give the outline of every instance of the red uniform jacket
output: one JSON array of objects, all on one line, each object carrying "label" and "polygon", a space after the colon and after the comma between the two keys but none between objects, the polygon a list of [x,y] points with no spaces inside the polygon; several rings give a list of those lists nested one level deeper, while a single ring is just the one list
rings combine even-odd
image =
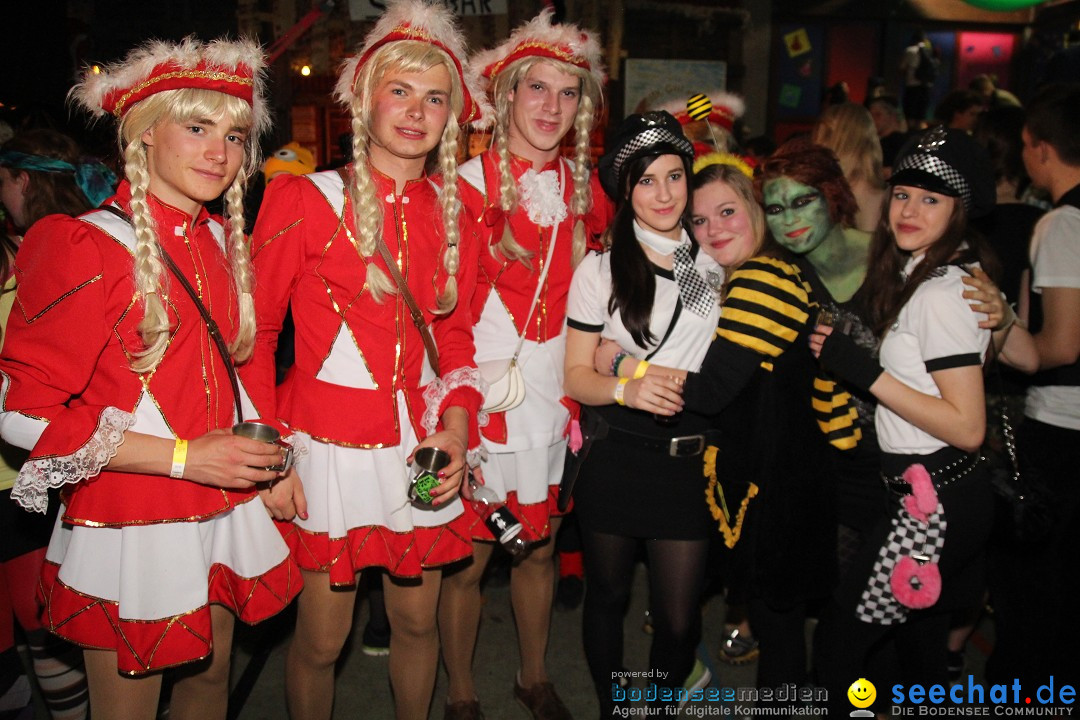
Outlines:
[{"label": "red uniform jacket", "polygon": [[[353,206],[337,171],[277,178],[268,188],[253,234],[253,260],[256,268],[257,344],[254,360],[241,371],[258,406],[276,404],[279,419],[317,439],[350,447],[385,447],[401,443],[395,397],[399,390],[406,396],[414,431],[420,439],[426,435],[421,423],[425,410],[437,416],[449,405],[464,406],[470,413],[470,447],[477,445],[476,417],[482,398],[477,386],[469,304],[476,278],[477,240],[473,225],[462,212],[457,308],[442,316],[433,312],[447,278],[442,259],[445,245],[437,186],[427,177],[408,182],[401,196],[395,196],[393,180],[371,169],[383,215],[383,238],[432,329],[438,348],[444,390],[432,398],[439,406],[429,408],[423,392],[433,377],[424,375],[425,348],[400,293],[375,303],[366,285],[367,263],[375,263],[390,277],[381,255],[362,259],[354,232]],[[274,388],[274,353],[285,312],[290,303],[295,323],[295,364],[280,389]]]},{"label": "red uniform jacket", "polygon": [[[17,294],[0,360],[3,379],[1,424],[5,438],[33,449],[22,474],[33,473],[53,486],[66,485],[66,521],[74,524],[109,525],[203,519],[253,499],[253,491],[235,492],[162,476],[96,471],[112,457],[122,431],[135,421],[134,430],[164,437],[194,438],[214,429],[231,427],[234,421],[234,403],[228,373],[191,298],[165,270],[160,285],[173,333],[161,362],[153,372],[140,375],[129,369],[131,354],[144,347],[136,329],[144,314],[133,283],[133,232],[126,222],[100,210],[77,218],[55,215],[39,221],[27,235],[16,258]],[[222,225],[202,210],[196,220],[150,196],[149,201],[160,241],[199,294],[228,340],[236,336],[237,302],[222,241]],[[113,200],[129,213],[130,188],[124,181]]]}]

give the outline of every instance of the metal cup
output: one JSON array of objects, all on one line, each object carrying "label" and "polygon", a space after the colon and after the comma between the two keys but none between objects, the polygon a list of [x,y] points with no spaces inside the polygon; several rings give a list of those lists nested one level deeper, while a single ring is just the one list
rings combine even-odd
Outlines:
[{"label": "metal cup", "polygon": [[430,504],[432,499],[429,491],[439,484],[438,472],[450,463],[451,457],[447,452],[435,447],[425,447],[417,450],[413,458],[415,473],[409,489],[408,496],[410,501]]},{"label": "metal cup", "polygon": [[246,421],[234,425],[232,429],[233,434],[245,437],[265,443],[277,445],[284,452],[284,459],[281,463],[263,468],[267,471],[278,472],[286,472],[293,466],[293,447],[281,440],[280,432],[271,425],[255,421]]}]

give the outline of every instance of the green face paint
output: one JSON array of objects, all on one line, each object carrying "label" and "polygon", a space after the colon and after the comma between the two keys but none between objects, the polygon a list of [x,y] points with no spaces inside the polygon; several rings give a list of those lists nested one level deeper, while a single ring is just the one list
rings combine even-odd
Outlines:
[{"label": "green face paint", "polygon": [[766,220],[775,239],[784,247],[795,254],[804,255],[813,251],[828,237],[835,224],[830,218],[827,201],[819,190],[786,177],[780,177],[765,184],[763,190]]}]

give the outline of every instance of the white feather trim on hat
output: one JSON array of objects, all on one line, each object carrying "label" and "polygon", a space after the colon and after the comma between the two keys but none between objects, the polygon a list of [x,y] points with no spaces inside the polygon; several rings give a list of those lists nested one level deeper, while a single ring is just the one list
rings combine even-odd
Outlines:
[{"label": "white feather trim on hat", "polygon": [[[745,112],[745,101],[740,96],[721,90],[713,90],[706,93],[714,109],[724,108],[735,118],[741,118]],[[692,94],[669,99],[649,108],[656,110],[664,110],[677,117],[687,114],[687,101]]]},{"label": "white feather trim on hat", "polygon": [[[364,44],[356,54],[344,62],[335,85],[334,97],[348,108],[355,98],[355,82],[360,61],[384,42],[388,35],[406,26],[436,41],[447,51],[462,69],[460,78],[464,85],[463,89],[482,116],[490,116],[492,112],[490,105],[485,100],[478,74],[472,71],[466,64],[467,50],[464,38],[458,25],[457,17],[441,3],[430,5],[420,0],[390,0],[386,5],[386,9],[365,39]],[[422,37],[415,37],[417,41],[424,41]]]},{"label": "white feather trim on hat", "polygon": [[470,59],[469,64],[479,75],[485,75],[490,67],[520,52],[523,57],[548,56],[528,51],[528,46],[533,44],[562,48],[569,51],[575,65],[585,65],[598,87],[602,88],[606,78],[601,45],[595,33],[573,24],[552,24],[553,9],[547,8],[533,19],[515,29],[507,40],[496,47],[479,52]]},{"label": "white feather trim on hat", "polygon": [[205,43],[193,36],[188,36],[178,43],[156,40],[152,40],[133,50],[122,60],[103,66],[98,74],[86,69],[82,81],[69,92],[69,99],[96,117],[112,114],[104,105],[107,98],[117,92],[132,88],[150,78],[161,65],[172,64],[184,69],[194,68],[202,62],[224,69],[233,70],[240,66],[246,67],[252,74],[252,89],[253,129],[258,134],[264,133],[272,124],[266,105],[265,80],[265,57],[260,45],[248,39],[230,40],[221,38]]}]

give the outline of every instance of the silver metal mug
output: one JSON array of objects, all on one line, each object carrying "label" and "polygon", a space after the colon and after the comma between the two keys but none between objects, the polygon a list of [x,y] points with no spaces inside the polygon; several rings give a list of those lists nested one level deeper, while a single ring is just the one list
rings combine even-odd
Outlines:
[{"label": "silver metal mug", "polygon": [[233,434],[245,437],[262,442],[279,446],[284,451],[284,460],[279,464],[265,467],[265,471],[280,472],[285,473],[292,467],[294,455],[292,446],[281,440],[280,432],[271,425],[255,421],[246,421],[235,424],[232,429]]},{"label": "silver metal mug", "polygon": [[430,490],[439,484],[438,472],[450,463],[451,457],[447,452],[435,447],[425,447],[417,450],[413,456],[414,476],[410,486],[408,496],[410,501],[426,504],[431,504]]}]

